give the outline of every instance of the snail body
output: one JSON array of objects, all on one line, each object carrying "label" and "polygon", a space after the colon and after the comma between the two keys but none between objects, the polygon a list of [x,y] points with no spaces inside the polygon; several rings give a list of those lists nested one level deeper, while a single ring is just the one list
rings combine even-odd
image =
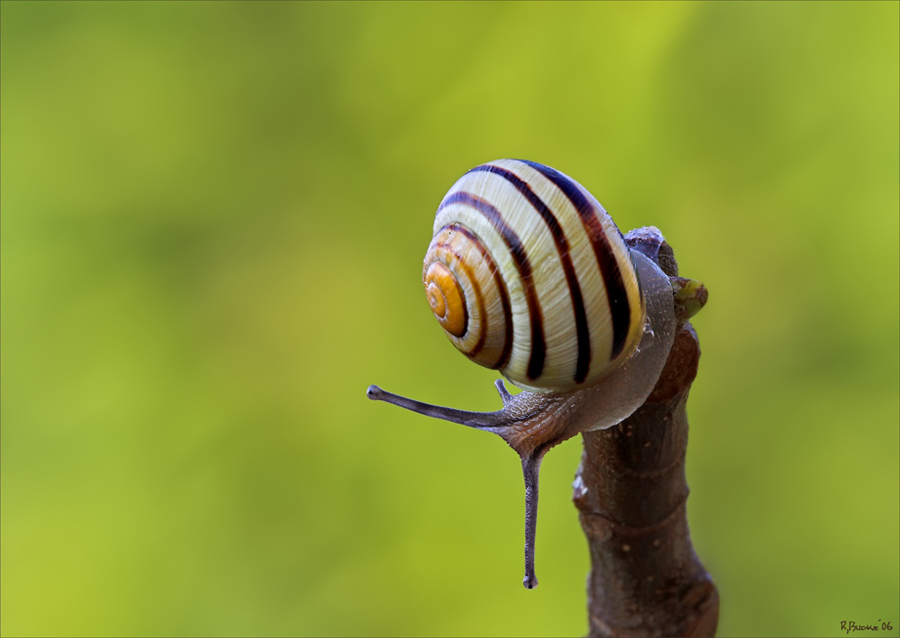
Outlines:
[{"label": "snail body", "polygon": [[497,412],[478,413],[431,405],[369,386],[368,398],[389,402],[419,413],[498,434],[520,455],[526,487],[525,587],[535,588],[534,551],[540,461],[549,448],[579,433],[611,427],[631,415],[650,395],[668,358],[679,321],[685,320],[674,294],[689,289],[692,308],[700,309],[707,297],[700,282],[681,280],[675,286],[654,261],[629,246],[603,207],[578,183],[556,170],[536,163],[517,160],[499,160],[473,168],[454,184],[437,209],[432,240],[423,264],[423,282],[430,307],[449,340],[472,361],[497,371],[524,391],[512,396],[500,380],[495,383],[505,406]]}]

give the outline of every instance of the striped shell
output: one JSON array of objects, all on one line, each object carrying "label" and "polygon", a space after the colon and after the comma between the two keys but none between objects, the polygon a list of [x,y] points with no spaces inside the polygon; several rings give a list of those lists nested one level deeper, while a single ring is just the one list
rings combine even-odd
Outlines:
[{"label": "striped shell", "polygon": [[565,392],[604,379],[633,352],[643,333],[645,305],[631,255],[619,230],[601,205],[578,183],[554,169],[533,162],[507,159],[475,167],[458,180],[441,202],[435,218],[433,238],[424,260],[423,281],[430,307],[452,343],[476,363],[500,371],[509,381],[526,390]]}]

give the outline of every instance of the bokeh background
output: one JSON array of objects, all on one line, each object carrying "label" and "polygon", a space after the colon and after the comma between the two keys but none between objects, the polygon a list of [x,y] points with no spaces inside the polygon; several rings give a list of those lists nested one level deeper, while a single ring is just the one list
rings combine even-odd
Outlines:
[{"label": "bokeh background", "polygon": [[497,409],[493,372],[472,366],[449,345],[431,316],[419,282],[434,211],[446,190],[467,168],[495,158],[520,157],[544,162],[575,177],[598,197],[623,229],[656,224],[675,248],[684,274],[706,282],[711,302],[695,320],[704,353],[690,402],[689,509],[693,541],[721,591],[720,636],[840,635],[841,620],[900,627],[898,473],[898,225],[898,3],[501,4],[2,3],[2,630],[13,635],[583,635],[588,552],[570,497],[581,448],[577,437],[552,452],[544,463],[537,549],[538,590],[521,587],[523,490],[517,457],[497,438],[365,400],[369,383],[429,401],[477,410]]}]

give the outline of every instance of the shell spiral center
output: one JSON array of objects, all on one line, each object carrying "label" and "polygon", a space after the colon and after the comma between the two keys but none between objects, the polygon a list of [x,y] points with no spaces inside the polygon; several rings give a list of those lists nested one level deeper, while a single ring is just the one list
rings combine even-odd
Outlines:
[{"label": "shell spiral center", "polygon": [[446,265],[440,262],[434,262],[429,267],[424,278],[427,298],[433,313],[445,331],[457,337],[462,337],[467,329],[467,313],[465,297],[455,276]]}]

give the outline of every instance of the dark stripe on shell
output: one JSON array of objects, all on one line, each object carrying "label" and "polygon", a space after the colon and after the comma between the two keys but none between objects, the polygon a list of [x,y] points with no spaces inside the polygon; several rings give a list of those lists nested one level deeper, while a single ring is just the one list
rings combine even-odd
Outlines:
[{"label": "dark stripe on shell", "polygon": [[492,164],[484,164],[468,172],[484,171],[501,176],[515,187],[541,216],[552,234],[572,299],[578,345],[578,355],[574,380],[577,384],[583,383],[590,369],[591,353],[590,335],[587,316],[582,291],[572,261],[568,242],[557,218],[540,197],[534,192],[529,184],[510,171]]},{"label": "dark stripe on shell", "polygon": [[438,211],[454,204],[461,204],[472,208],[480,213],[492,224],[506,244],[518,271],[523,287],[528,307],[531,326],[531,352],[526,374],[529,380],[537,379],[542,373],[546,358],[546,345],[542,321],[542,314],[535,289],[532,268],[521,240],[515,232],[503,219],[499,211],[488,202],[470,193],[463,191],[457,191],[447,196],[441,204]]},{"label": "dark stripe on shell", "polygon": [[553,183],[566,195],[580,216],[594,250],[599,268],[604,281],[613,325],[613,340],[610,361],[617,358],[626,344],[631,322],[631,310],[623,277],[614,253],[601,223],[591,203],[578,187],[568,178],[554,169],[538,163],[526,160],[519,160],[537,170]]}]

